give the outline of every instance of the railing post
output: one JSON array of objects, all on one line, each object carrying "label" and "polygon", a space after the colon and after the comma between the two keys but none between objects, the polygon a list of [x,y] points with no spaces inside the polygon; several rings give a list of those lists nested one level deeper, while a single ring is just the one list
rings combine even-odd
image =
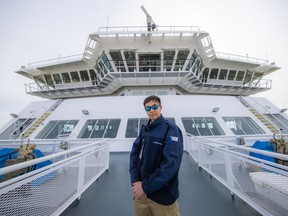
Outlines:
[{"label": "railing post", "polygon": [[234,195],[233,191],[234,187],[234,178],[233,171],[231,163],[231,159],[228,153],[228,146],[225,146],[224,156],[225,160],[225,166],[227,177],[227,181],[230,191],[232,200],[234,200]]},{"label": "railing post", "polygon": [[[84,181],[85,167],[85,154],[83,154],[80,159],[79,164],[78,182],[77,189],[77,194],[79,194],[78,199],[79,200],[80,200],[82,191],[84,185]],[[83,148],[82,152],[86,151]]]},{"label": "railing post", "polygon": [[110,153],[109,150],[109,146],[106,146],[104,149],[105,152],[107,156],[106,157],[105,165],[106,167],[107,172],[109,169]]},{"label": "railing post", "polygon": [[202,154],[202,149],[200,144],[197,144],[197,142],[195,138],[195,142],[197,150],[198,164],[199,170],[202,170],[202,157],[203,159]]}]

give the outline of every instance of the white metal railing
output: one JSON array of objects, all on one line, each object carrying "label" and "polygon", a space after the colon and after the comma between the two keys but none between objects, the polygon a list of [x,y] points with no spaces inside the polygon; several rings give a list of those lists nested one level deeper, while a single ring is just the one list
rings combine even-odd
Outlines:
[{"label": "white metal railing", "polygon": [[244,83],[244,81],[225,80],[207,78],[207,80],[205,83],[205,84],[214,85],[219,85],[235,87],[242,87],[240,88],[247,87],[252,88],[267,89],[271,89],[272,85],[272,80],[264,79],[259,80],[261,81],[253,81],[248,83]]},{"label": "white metal railing", "polygon": [[47,161],[54,161],[52,164],[16,177],[0,183],[0,215],[11,215],[15,216],[32,215],[59,215],[76,200],[80,198],[81,194],[98,178],[109,168],[109,151],[108,140],[101,141],[84,145],[36,159],[17,164],[0,169],[0,175],[2,175],[27,167]]},{"label": "white metal railing", "polygon": [[248,84],[249,87],[255,87],[262,88],[271,89],[272,85],[272,80],[262,79],[261,80],[253,81]]},{"label": "white metal railing", "polygon": [[216,141],[193,136],[188,134],[187,137],[186,150],[189,154],[197,163],[199,168],[203,169],[219,181],[231,191],[232,198],[235,194],[263,215],[273,215],[277,216],[284,215],[288,215],[288,167],[277,163],[250,156],[249,153],[252,152],[270,157],[288,161],[288,155],[259,150],[249,147],[236,145],[232,142]]},{"label": "white metal railing", "polygon": [[201,32],[198,26],[157,26],[157,28],[153,31],[148,31],[147,28],[148,30],[147,26],[120,26],[116,27],[100,27],[97,33],[96,31],[94,34],[99,34],[103,35],[110,34],[130,34],[145,33],[149,32],[154,33],[180,33],[201,33]]},{"label": "white metal railing", "polygon": [[249,62],[258,64],[269,65],[269,61],[264,59],[261,59],[253,57],[244,56],[233,54],[226,53],[220,52],[215,52],[217,58],[232,60],[240,61],[245,62]]},{"label": "white metal railing", "polygon": [[57,58],[50,59],[41,61],[33,62],[28,64],[27,67],[21,68],[23,69],[27,69],[40,67],[52,65],[57,64],[62,64],[70,62],[78,61],[82,60],[83,56],[83,54],[74,54],[76,55],[65,56]]}]

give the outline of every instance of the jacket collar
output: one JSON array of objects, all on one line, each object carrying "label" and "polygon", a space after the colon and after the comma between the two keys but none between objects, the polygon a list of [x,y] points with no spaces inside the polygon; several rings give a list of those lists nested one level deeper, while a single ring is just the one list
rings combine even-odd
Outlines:
[{"label": "jacket collar", "polygon": [[158,117],[160,118],[158,118],[153,122],[152,123],[150,118],[147,124],[148,127],[151,128],[155,127],[155,126],[164,121],[164,117],[162,115],[162,114]]}]

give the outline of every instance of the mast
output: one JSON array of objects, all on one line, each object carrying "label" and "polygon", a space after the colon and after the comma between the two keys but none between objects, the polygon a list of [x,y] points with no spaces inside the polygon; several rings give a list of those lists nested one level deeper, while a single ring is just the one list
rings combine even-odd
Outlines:
[{"label": "mast", "polygon": [[142,4],[141,8],[144,13],[145,13],[147,22],[147,31],[151,31],[151,30],[153,31],[156,27],[156,25],[150,14],[149,14],[143,5]]}]

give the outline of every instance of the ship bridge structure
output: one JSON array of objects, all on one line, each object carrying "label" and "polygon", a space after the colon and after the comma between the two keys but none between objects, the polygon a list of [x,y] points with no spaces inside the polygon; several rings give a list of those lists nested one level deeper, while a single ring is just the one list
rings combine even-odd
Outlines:
[{"label": "ship bridge structure", "polygon": [[246,96],[271,89],[272,81],[265,79],[265,76],[279,69],[277,65],[266,60],[224,53],[215,52],[209,33],[202,31],[196,26],[155,26],[151,28],[144,26],[129,27],[102,27],[96,32],[89,35],[83,54],[37,62],[22,67],[16,72],[32,79],[33,83],[25,84],[26,93],[50,99],[60,99],[107,95],[137,95],[146,87],[156,89],[158,94],[177,94],[181,95],[194,94],[204,94]]}]

